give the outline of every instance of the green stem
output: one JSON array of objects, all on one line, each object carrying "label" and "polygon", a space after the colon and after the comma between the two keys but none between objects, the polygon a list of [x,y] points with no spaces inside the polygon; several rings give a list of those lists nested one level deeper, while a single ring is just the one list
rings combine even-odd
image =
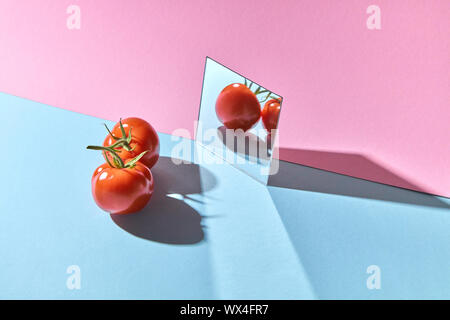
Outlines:
[{"label": "green stem", "polygon": [[108,157],[107,156],[106,152],[104,151],[103,150],[102,155],[103,155],[105,160],[108,164],[110,167],[114,167],[111,163]]},{"label": "green stem", "polygon": [[[132,139],[132,135],[131,133],[132,127],[129,128],[128,136],[127,136],[121,120],[121,118],[119,122],[122,135],[121,138],[114,136],[105,123],[104,125],[111,136],[116,142],[109,146],[87,146],[87,149],[94,150],[101,150],[104,157],[109,166],[113,168],[117,168],[121,169],[126,168],[133,168],[136,164],[149,150],[143,152],[134,158],[130,160],[126,164],[117,153],[121,151],[114,148],[121,146],[128,151],[134,151],[135,145],[132,149],[129,145]],[[113,159],[113,164],[108,157],[108,153],[112,155]]]},{"label": "green stem", "polygon": [[119,122],[122,135],[122,138],[126,138],[126,135],[125,130],[122,123],[121,118],[120,118]]},{"label": "green stem", "polygon": [[120,138],[113,135],[112,133],[106,124],[104,122],[104,125],[106,129],[110,135],[114,140],[119,140]]},{"label": "green stem", "polygon": [[260,101],[260,103],[262,103],[266,102],[272,93],[273,92],[268,91],[270,92],[268,93],[263,101]]},{"label": "green stem", "polygon": [[128,136],[127,136],[121,120],[120,118],[119,122],[120,128],[122,135],[122,137],[117,137],[111,132],[106,124],[104,124],[104,125],[108,132],[111,137],[115,140],[117,140],[114,144],[109,147],[115,148],[121,144],[122,144],[125,150],[130,151],[131,151],[135,148],[130,148],[131,138],[132,138],[131,131],[131,126],[129,130]]},{"label": "green stem", "polygon": [[[113,148],[109,147],[99,146],[87,146],[87,149],[94,150],[100,150],[105,151],[110,153],[117,162],[119,166],[117,167],[120,168],[124,168],[125,166],[125,165],[123,161]],[[109,165],[113,167],[110,162],[108,162]]]},{"label": "green stem", "polygon": [[150,151],[148,150],[146,151],[145,151],[140,154],[136,157],[129,161],[127,163],[125,166],[127,168],[133,168],[140,159],[148,152]]},{"label": "green stem", "polygon": [[[262,94],[263,93],[267,93],[267,96],[262,101],[258,100],[261,103],[263,103],[268,100],[268,99],[272,93],[272,92],[268,90],[263,88],[260,86],[259,85],[253,93],[256,95]],[[247,83],[248,83],[246,78],[244,78],[245,82],[244,84],[251,90],[251,88],[253,84],[254,83],[250,81],[250,85],[247,85]]]},{"label": "green stem", "polygon": [[[116,152],[115,150],[110,147],[98,146],[87,146],[87,149],[94,150],[102,150],[102,153],[106,161],[109,165],[110,167],[115,168],[121,169],[126,168],[132,168],[136,166],[136,163],[150,150],[147,150],[141,153],[137,156],[128,161],[125,165],[124,161],[121,158]],[[108,151],[113,157],[114,162],[114,166],[108,158],[107,153]]]}]

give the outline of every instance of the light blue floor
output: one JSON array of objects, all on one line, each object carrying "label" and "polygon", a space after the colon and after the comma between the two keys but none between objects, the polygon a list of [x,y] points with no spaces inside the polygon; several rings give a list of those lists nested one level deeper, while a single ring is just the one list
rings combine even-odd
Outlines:
[{"label": "light blue floor", "polygon": [[[0,113],[3,125],[2,162],[0,193],[0,298],[74,299],[111,298],[183,299],[248,298],[299,299],[308,298],[450,298],[450,200],[444,199],[282,162],[279,174],[269,179],[269,186],[265,186],[228,164],[213,164],[216,157],[190,142],[192,153],[183,157],[194,162],[175,166],[169,158],[176,141],[169,135],[161,134],[161,159],[152,171],[155,178],[155,194],[147,208],[135,215],[113,217],[97,208],[90,194],[90,179],[93,171],[103,160],[99,153],[84,149],[87,144],[100,144],[105,134],[103,120],[47,106],[24,99],[0,93]],[[376,264],[381,268],[381,290],[370,290],[366,288],[367,266]],[[68,290],[66,268],[77,264],[81,270],[81,290]]]}]

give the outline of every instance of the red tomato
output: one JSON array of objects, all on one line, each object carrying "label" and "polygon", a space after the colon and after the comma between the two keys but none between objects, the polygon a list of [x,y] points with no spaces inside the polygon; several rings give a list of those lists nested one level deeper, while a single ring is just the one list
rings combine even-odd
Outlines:
[{"label": "red tomato", "polygon": [[215,107],[217,116],[227,129],[241,129],[245,131],[254,126],[259,119],[261,114],[261,109],[260,104],[256,96],[245,84],[235,83],[229,85],[222,90],[217,99]]},{"label": "red tomato", "polygon": [[[144,151],[149,150],[139,161],[149,168],[152,168],[158,160],[159,156],[159,139],[157,134],[153,127],[145,120],[138,118],[128,118],[121,120],[127,137],[131,126],[132,130],[131,133],[132,139],[129,145],[134,150],[128,151],[123,148],[119,148],[120,152],[119,155],[124,161],[135,157]],[[117,123],[111,132],[115,137],[123,137],[119,123]],[[107,147],[117,142],[109,134],[104,141],[103,146]],[[112,159],[110,155],[107,156]]]},{"label": "red tomato", "polygon": [[272,129],[276,129],[277,127],[279,117],[281,100],[279,99],[271,99],[266,102],[263,109],[261,114],[262,116],[262,121],[264,126],[269,133],[270,133]]},{"label": "red tomato", "polygon": [[104,210],[113,214],[123,214],[132,213],[140,210],[145,207],[153,194],[154,184],[152,175],[150,169],[137,161],[135,166],[131,168],[112,168],[106,163],[98,167],[94,173],[91,180],[93,197],[98,206]]}]

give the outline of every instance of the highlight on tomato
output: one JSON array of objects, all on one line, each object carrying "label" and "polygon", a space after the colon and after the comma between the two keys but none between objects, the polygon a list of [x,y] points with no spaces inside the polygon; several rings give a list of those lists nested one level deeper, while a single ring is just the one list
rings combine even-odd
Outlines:
[{"label": "highlight on tomato", "polygon": [[[109,128],[104,124],[109,133],[106,137],[103,143],[103,147],[110,147],[121,152],[121,158],[124,160],[135,158],[144,151],[149,151],[139,161],[150,169],[155,165],[159,158],[159,152],[160,148],[158,135],[152,126],[146,121],[142,119],[134,117],[131,117],[118,121],[110,132]],[[107,153],[107,157],[112,161],[111,153]]]},{"label": "highlight on tomato", "polygon": [[[117,153],[117,151],[110,147],[96,146],[88,146],[87,149],[96,150],[101,150],[106,161],[96,169],[91,179],[92,195],[97,205],[102,209],[112,214],[125,214],[137,212],[145,207],[151,198],[154,188],[154,182],[152,174],[149,168],[139,161],[147,154],[147,150],[143,152],[136,157],[131,159],[123,160]],[[106,155],[109,154],[112,160]]]},{"label": "highlight on tomato", "polygon": [[261,116],[263,124],[266,130],[267,130],[270,134],[272,129],[277,129],[281,105],[281,98],[274,98],[276,99],[271,99],[266,102],[262,111]]}]

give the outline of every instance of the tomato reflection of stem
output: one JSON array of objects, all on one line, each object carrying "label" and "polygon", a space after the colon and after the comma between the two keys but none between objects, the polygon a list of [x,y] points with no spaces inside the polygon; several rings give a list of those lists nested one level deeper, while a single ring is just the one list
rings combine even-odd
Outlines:
[{"label": "tomato reflection of stem", "polygon": [[[267,101],[269,98],[274,99],[279,99],[278,97],[274,96],[271,95],[274,93],[269,90],[265,89],[258,85],[257,89],[254,92],[254,93],[257,97],[259,94],[263,94],[266,93],[265,99],[261,100],[258,98],[259,103],[263,103]],[[244,85],[247,86],[251,91],[251,88],[254,83],[251,81],[244,78]],[[250,84],[248,84],[248,81],[250,81]]]}]

